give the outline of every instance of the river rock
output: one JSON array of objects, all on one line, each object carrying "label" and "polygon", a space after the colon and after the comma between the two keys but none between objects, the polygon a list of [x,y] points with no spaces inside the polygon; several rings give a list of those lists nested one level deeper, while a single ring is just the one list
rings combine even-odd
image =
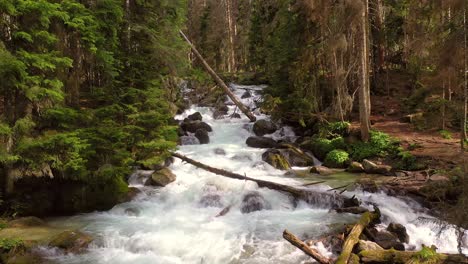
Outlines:
[{"label": "river rock", "polygon": [[240,119],[241,117],[242,116],[238,113],[233,113],[231,116],[231,118]]},{"label": "river rock", "polygon": [[278,145],[278,143],[273,139],[265,137],[261,137],[255,136],[254,137],[250,137],[246,140],[246,144],[250,147],[257,148],[276,148]]},{"label": "river rock", "polygon": [[266,209],[270,209],[270,205],[259,192],[253,191],[248,193],[243,197],[243,198],[241,206],[241,212],[245,214],[249,213]]},{"label": "river rock", "polygon": [[353,163],[352,161],[347,169],[348,172],[355,173],[360,173],[364,172],[364,168],[362,164],[358,162],[353,161]]},{"label": "river rock", "polygon": [[392,175],[392,167],[387,165],[379,165],[373,162],[366,159],[364,159],[362,163],[363,167],[365,172],[371,174],[391,175]]},{"label": "river rock", "polygon": [[90,235],[77,231],[64,231],[51,240],[49,244],[50,247],[56,247],[64,250],[68,253],[78,253],[84,250],[94,239]]},{"label": "river rock", "polygon": [[222,156],[226,155],[226,151],[224,149],[220,148],[216,148],[215,150],[214,148],[214,153],[217,155],[224,155]]},{"label": "river rock", "polygon": [[[135,187],[130,187],[129,186],[128,191],[119,201],[121,203],[129,202],[136,198],[142,191],[139,189]],[[147,179],[146,181],[148,181]]]},{"label": "river rock", "polygon": [[124,210],[124,213],[128,216],[135,216],[135,217],[140,215],[140,210],[136,208],[128,208]]},{"label": "river rock", "polygon": [[330,175],[335,174],[344,170],[337,169],[333,169],[323,166],[314,166],[310,169],[310,173],[313,173],[323,175]]},{"label": "river rock", "polygon": [[270,149],[263,153],[262,156],[262,160],[266,162],[272,166],[277,169],[284,170],[289,170],[291,166],[287,160],[284,156],[279,150],[274,149]]},{"label": "river rock", "polygon": [[359,253],[360,252],[366,250],[383,250],[383,248],[376,243],[371,241],[363,240],[359,240],[357,247]]},{"label": "river rock", "polygon": [[374,241],[380,246],[385,249],[389,249],[393,248],[397,250],[405,250],[405,249],[404,245],[400,242],[398,237],[395,235],[387,231],[377,231],[376,229],[372,229],[369,231]]},{"label": "river rock", "polygon": [[199,204],[203,207],[223,207],[222,199],[217,186],[212,184],[206,184],[208,185],[204,186],[202,190],[203,194],[199,202]]},{"label": "river rock", "polygon": [[358,199],[354,196],[350,198],[344,198],[343,205],[343,207],[356,207],[360,206],[361,203],[360,203],[359,199]]},{"label": "river rock", "polygon": [[313,160],[311,159],[307,159],[305,156],[301,155],[290,149],[282,149],[281,152],[283,156],[284,156],[291,166],[305,167],[313,165]]},{"label": "river rock", "polygon": [[405,243],[409,243],[409,236],[407,232],[405,227],[403,225],[395,223],[390,223],[387,228],[387,230],[395,235],[399,238],[400,242]]},{"label": "river rock", "polygon": [[7,226],[10,228],[25,228],[30,227],[43,226],[47,224],[41,219],[37,217],[22,217],[24,218],[19,218],[8,222]]},{"label": "river rock", "polygon": [[195,137],[199,140],[200,144],[208,144],[210,141],[209,135],[207,131],[204,129],[198,129],[195,133]]},{"label": "river rock", "polygon": [[246,90],[248,91],[246,91],[242,94],[241,99],[244,99],[252,97],[252,93],[251,95],[250,91]]},{"label": "river rock", "polygon": [[185,136],[188,134],[180,127],[178,127],[177,133],[179,137]]},{"label": "river rock", "polygon": [[200,121],[202,120],[202,116],[200,112],[195,112],[197,113],[192,114],[187,117],[188,120],[193,121]]},{"label": "river rock", "polygon": [[229,109],[227,105],[222,104],[217,106],[213,113],[213,118],[216,119],[220,119],[224,118],[224,116],[228,114]]},{"label": "river rock", "polygon": [[193,121],[185,120],[185,121],[180,124],[182,125],[180,125],[183,130],[191,133],[195,133],[197,129],[204,129],[209,132],[211,132],[213,131],[211,127],[211,126],[204,122],[197,120],[198,121]]},{"label": "river rock", "polygon": [[149,184],[155,186],[159,186],[163,187],[176,180],[176,175],[172,173],[170,169],[166,168],[163,169],[155,172],[154,172],[149,180]]},{"label": "river rock", "polygon": [[264,119],[256,121],[253,127],[253,132],[258,136],[264,136],[265,134],[269,134],[273,133],[277,130],[277,126],[271,121],[265,120]]},{"label": "river rock", "polygon": [[179,141],[180,145],[196,145],[200,144],[200,140],[197,137],[193,136],[183,136],[179,138]]}]

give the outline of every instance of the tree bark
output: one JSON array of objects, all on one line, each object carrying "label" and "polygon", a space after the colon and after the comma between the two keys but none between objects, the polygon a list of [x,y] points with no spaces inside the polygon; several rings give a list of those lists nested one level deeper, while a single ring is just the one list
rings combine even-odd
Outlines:
[{"label": "tree bark", "polygon": [[467,126],[468,104],[468,69],[467,40],[467,21],[466,14],[467,8],[466,6],[467,4],[465,0],[464,7],[463,21],[464,31],[464,98],[463,113],[461,129],[461,149],[463,153],[465,150],[465,140],[468,139],[466,126]]},{"label": "tree bark", "polygon": [[329,259],[323,256],[316,250],[310,247],[293,234],[288,231],[289,230],[284,230],[283,234],[283,238],[285,239],[293,245],[298,248],[306,254],[308,255],[318,262],[322,264],[332,264],[332,260]]},{"label": "tree bark", "polygon": [[364,229],[372,222],[377,219],[378,219],[379,215],[378,213],[365,212],[361,217],[359,221],[355,224],[350,233],[346,239],[344,243],[342,251],[340,255],[335,264],[347,264],[351,256],[352,251],[355,245],[359,242],[359,238]]},{"label": "tree bark", "polygon": [[208,64],[201,55],[196,48],[182,31],[179,31],[181,35],[190,46],[193,52],[196,56],[202,63],[202,64],[205,69],[225,92],[230,98],[238,107],[252,122],[256,122],[256,117],[252,114],[248,108],[242,104],[239,100],[224,82],[214,71]]},{"label": "tree bark", "polygon": [[[361,251],[359,254],[362,263],[386,263],[403,264],[410,263],[409,261],[417,257],[418,252],[404,251],[399,251],[392,249],[388,250],[371,250]],[[437,254],[438,260],[435,264],[459,264],[468,263],[468,258],[463,255],[447,254]]]},{"label": "tree bark", "polygon": [[369,80],[368,57],[369,52],[368,43],[368,31],[367,27],[368,19],[368,0],[364,0],[364,7],[361,14],[360,33],[361,42],[360,57],[360,63],[359,86],[360,84],[359,93],[359,107],[360,119],[361,135],[361,139],[365,142],[369,141],[370,137],[370,91]]},{"label": "tree bark", "polygon": [[293,196],[294,198],[303,200],[309,203],[319,205],[324,205],[320,203],[328,203],[331,207],[336,208],[341,207],[344,201],[344,197],[337,194],[321,193],[305,189],[301,189],[281,184],[263,180],[251,178],[246,176],[227,171],[222,169],[211,167],[205,164],[196,161],[178,153],[172,153],[172,157],[173,156],[193,165],[199,168],[203,169],[212,173],[234,179],[242,180],[246,180],[256,182],[260,188],[264,188],[263,187],[287,193]]}]

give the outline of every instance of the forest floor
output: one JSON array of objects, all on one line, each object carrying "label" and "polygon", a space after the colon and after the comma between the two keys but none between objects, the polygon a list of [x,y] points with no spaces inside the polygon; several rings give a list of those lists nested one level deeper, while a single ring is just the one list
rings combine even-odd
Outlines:
[{"label": "forest floor", "polygon": [[402,109],[401,102],[394,97],[382,96],[373,96],[373,109],[371,118],[372,128],[386,133],[399,140],[404,148],[408,150],[419,159],[428,162],[432,168],[451,168],[455,166],[463,166],[468,160],[468,152],[461,152],[460,143],[460,133],[456,131],[450,131],[452,137],[448,138],[444,138],[440,132],[440,128],[436,127],[420,130],[415,125],[400,121],[404,115],[401,110]]}]

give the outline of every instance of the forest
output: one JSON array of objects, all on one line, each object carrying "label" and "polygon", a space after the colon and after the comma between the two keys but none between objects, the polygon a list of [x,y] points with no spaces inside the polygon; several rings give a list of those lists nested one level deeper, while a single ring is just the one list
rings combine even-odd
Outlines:
[{"label": "forest", "polygon": [[468,263],[468,1],[462,0],[0,0],[0,263],[124,264],[129,263],[321,263]]}]

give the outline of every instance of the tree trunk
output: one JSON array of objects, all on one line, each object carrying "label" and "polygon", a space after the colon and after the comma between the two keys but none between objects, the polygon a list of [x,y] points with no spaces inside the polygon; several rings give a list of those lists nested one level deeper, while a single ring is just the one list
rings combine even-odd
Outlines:
[{"label": "tree trunk", "polygon": [[322,193],[317,192],[306,189],[301,189],[281,184],[268,181],[251,178],[243,175],[238,174],[221,169],[215,168],[199,162],[177,153],[172,153],[172,157],[173,156],[193,165],[199,168],[203,169],[212,173],[234,179],[242,180],[246,180],[256,182],[260,188],[264,188],[263,187],[287,193],[293,196],[294,198],[303,200],[309,203],[319,205],[324,205],[320,203],[326,203],[330,206],[335,208],[343,206],[344,197],[336,194]]},{"label": "tree trunk", "polygon": [[369,80],[368,57],[369,52],[368,43],[368,31],[367,27],[368,17],[367,13],[368,7],[368,0],[364,0],[364,7],[361,14],[360,32],[360,37],[361,41],[360,46],[360,63],[359,86],[360,84],[359,93],[359,109],[360,117],[361,137],[364,142],[369,141],[370,135],[370,91]]},{"label": "tree trunk", "polygon": [[236,105],[252,122],[256,122],[256,117],[252,114],[248,108],[242,104],[239,100],[229,88],[207,63],[199,52],[182,31],[179,31],[181,35],[190,46],[193,52],[196,56],[202,63],[202,64],[205,69],[225,92]]},{"label": "tree trunk", "polygon": [[284,230],[283,234],[283,238],[285,239],[293,245],[298,248],[306,254],[308,255],[318,262],[322,264],[332,264],[331,260],[323,256],[316,250],[310,247],[293,234],[288,231],[289,230]]},{"label": "tree trunk", "polygon": [[461,150],[464,151],[465,149],[465,140],[467,140],[467,131],[466,127],[467,125],[468,103],[468,70],[467,41],[467,24],[466,11],[467,7],[466,6],[467,4],[465,0],[464,7],[464,15],[463,19],[464,33],[464,97],[463,114],[461,128]]},{"label": "tree trunk", "polygon": [[344,243],[342,251],[340,255],[335,264],[347,264],[351,256],[352,251],[355,245],[359,242],[359,238],[364,229],[371,223],[375,220],[379,218],[379,214],[377,213],[365,212],[361,217],[359,221],[355,224],[350,233],[346,239]]},{"label": "tree trunk", "polygon": [[[411,260],[417,258],[417,254],[420,252],[403,251],[399,251],[392,249],[388,250],[368,250],[360,252],[359,254],[362,263],[388,263],[401,264],[412,263]],[[438,261],[430,263],[439,264],[459,264],[468,263],[468,258],[463,255],[441,254],[437,254]],[[416,263],[422,263],[421,261]]]}]

